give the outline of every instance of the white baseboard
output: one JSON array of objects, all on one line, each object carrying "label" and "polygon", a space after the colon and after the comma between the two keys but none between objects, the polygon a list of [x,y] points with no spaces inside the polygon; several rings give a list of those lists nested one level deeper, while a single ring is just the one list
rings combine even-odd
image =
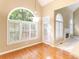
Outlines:
[{"label": "white baseboard", "polygon": [[46,42],[43,41],[43,43],[48,45],[52,47],[55,47],[53,44]]},{"label": "white baseboard", "polygon": [[18,48],[11,50],[3,52],[0,53],[0,55],[2,55],[13,52],[24,48],[32,46],[38,44],[42,43],[43,42],[39,42],[32,44],[28,45]]}]

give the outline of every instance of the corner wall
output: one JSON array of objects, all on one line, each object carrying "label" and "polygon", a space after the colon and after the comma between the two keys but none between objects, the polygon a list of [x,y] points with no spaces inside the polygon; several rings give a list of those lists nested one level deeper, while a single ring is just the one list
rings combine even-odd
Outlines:
[{"label": "corner wall", "polygon": [[25,46],[37,43],[42,41],[41,36],[41,20],[40,18],[39,27],[39,36],[37,40],[31,40],[27,42],[24,42],[12,45],[7,45],[7,17],[10,11],[15,8],[18,7],[24,7],[29,9],[33,11],[34,13],[36,11],[37,10],[38,17],[39,15],[41,18],[42,12],[41,14],[42,10],[42,9],[38,2],[37,2],[36,6],[36,10],[35,11],[35,0],[0,0],[0,54],[2,52],[9,51],[10,50],[19,48]]}]

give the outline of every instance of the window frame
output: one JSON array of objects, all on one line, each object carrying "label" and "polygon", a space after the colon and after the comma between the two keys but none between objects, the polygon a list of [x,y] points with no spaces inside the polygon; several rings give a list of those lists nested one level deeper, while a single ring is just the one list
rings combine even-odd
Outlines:
[{"label": "window frame", "polygon": [[[7,45],[10,45],[10,44],[16,44],[16,43],[25,42],[25,41],[34,40],[38,38],[38,22],[31,22],[31,21],[22,21],[22,20],[11,20],[11,19],[9,19],[9,17],[12,14],[12,12],[14,12],[15,10],[17,10],[17,9],[24,9],[27,10],[33,14],[34,18],[36,15],[32,11],[26,8],[23,7],[18,7],[11,10],[10,13],[8,14],[8,17],[7,17]],[[17,22],[19,21],[19,22],[22,22],[20,23],[20,26],[22,26],[22,24],[23,22],[26,22],[30,24],[30,28],[32,23],[35,23],[36,25],[35,25],[36,28],[35,30],[36,30],[36,37],[33,38],[31,38],[31,34],[28,35],[30,36],[28,40],[22,40],[21,37],[22,36],[22,27],[20,27],[20,35],[19,36],[20,39],[19,40],[15,42],[14,40],[13,42],[9,42],[9,35],[11,35],[9,34],[9,21],[16,21]],[[31,29],[31,28],[30,29]]]}]

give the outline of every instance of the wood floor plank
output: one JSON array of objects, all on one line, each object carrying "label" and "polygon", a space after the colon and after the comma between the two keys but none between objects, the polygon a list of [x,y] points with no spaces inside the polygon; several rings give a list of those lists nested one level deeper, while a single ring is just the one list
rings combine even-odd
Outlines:
[{"label": "wood floor plank", "polygon": [[77,58],[73,56],[69,53],[67,52],[54,47],[50,47],[49,45],[43,44],[40,44],[30,47],[17,51],[10,53],[0,56],[0,59],[77,59]]}]

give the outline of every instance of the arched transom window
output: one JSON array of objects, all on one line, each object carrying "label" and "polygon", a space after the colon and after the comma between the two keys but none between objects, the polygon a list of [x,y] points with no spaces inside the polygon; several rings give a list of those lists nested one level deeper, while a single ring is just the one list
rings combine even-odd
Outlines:
[{"label": "arched transom window", "polygon": [[10,20],[16,20],[29,21],[33,21],[33,17],[35,17],[34,13],[30,10],[22,7],[19,7],[14,9],[9,13],[8,18]]}]

